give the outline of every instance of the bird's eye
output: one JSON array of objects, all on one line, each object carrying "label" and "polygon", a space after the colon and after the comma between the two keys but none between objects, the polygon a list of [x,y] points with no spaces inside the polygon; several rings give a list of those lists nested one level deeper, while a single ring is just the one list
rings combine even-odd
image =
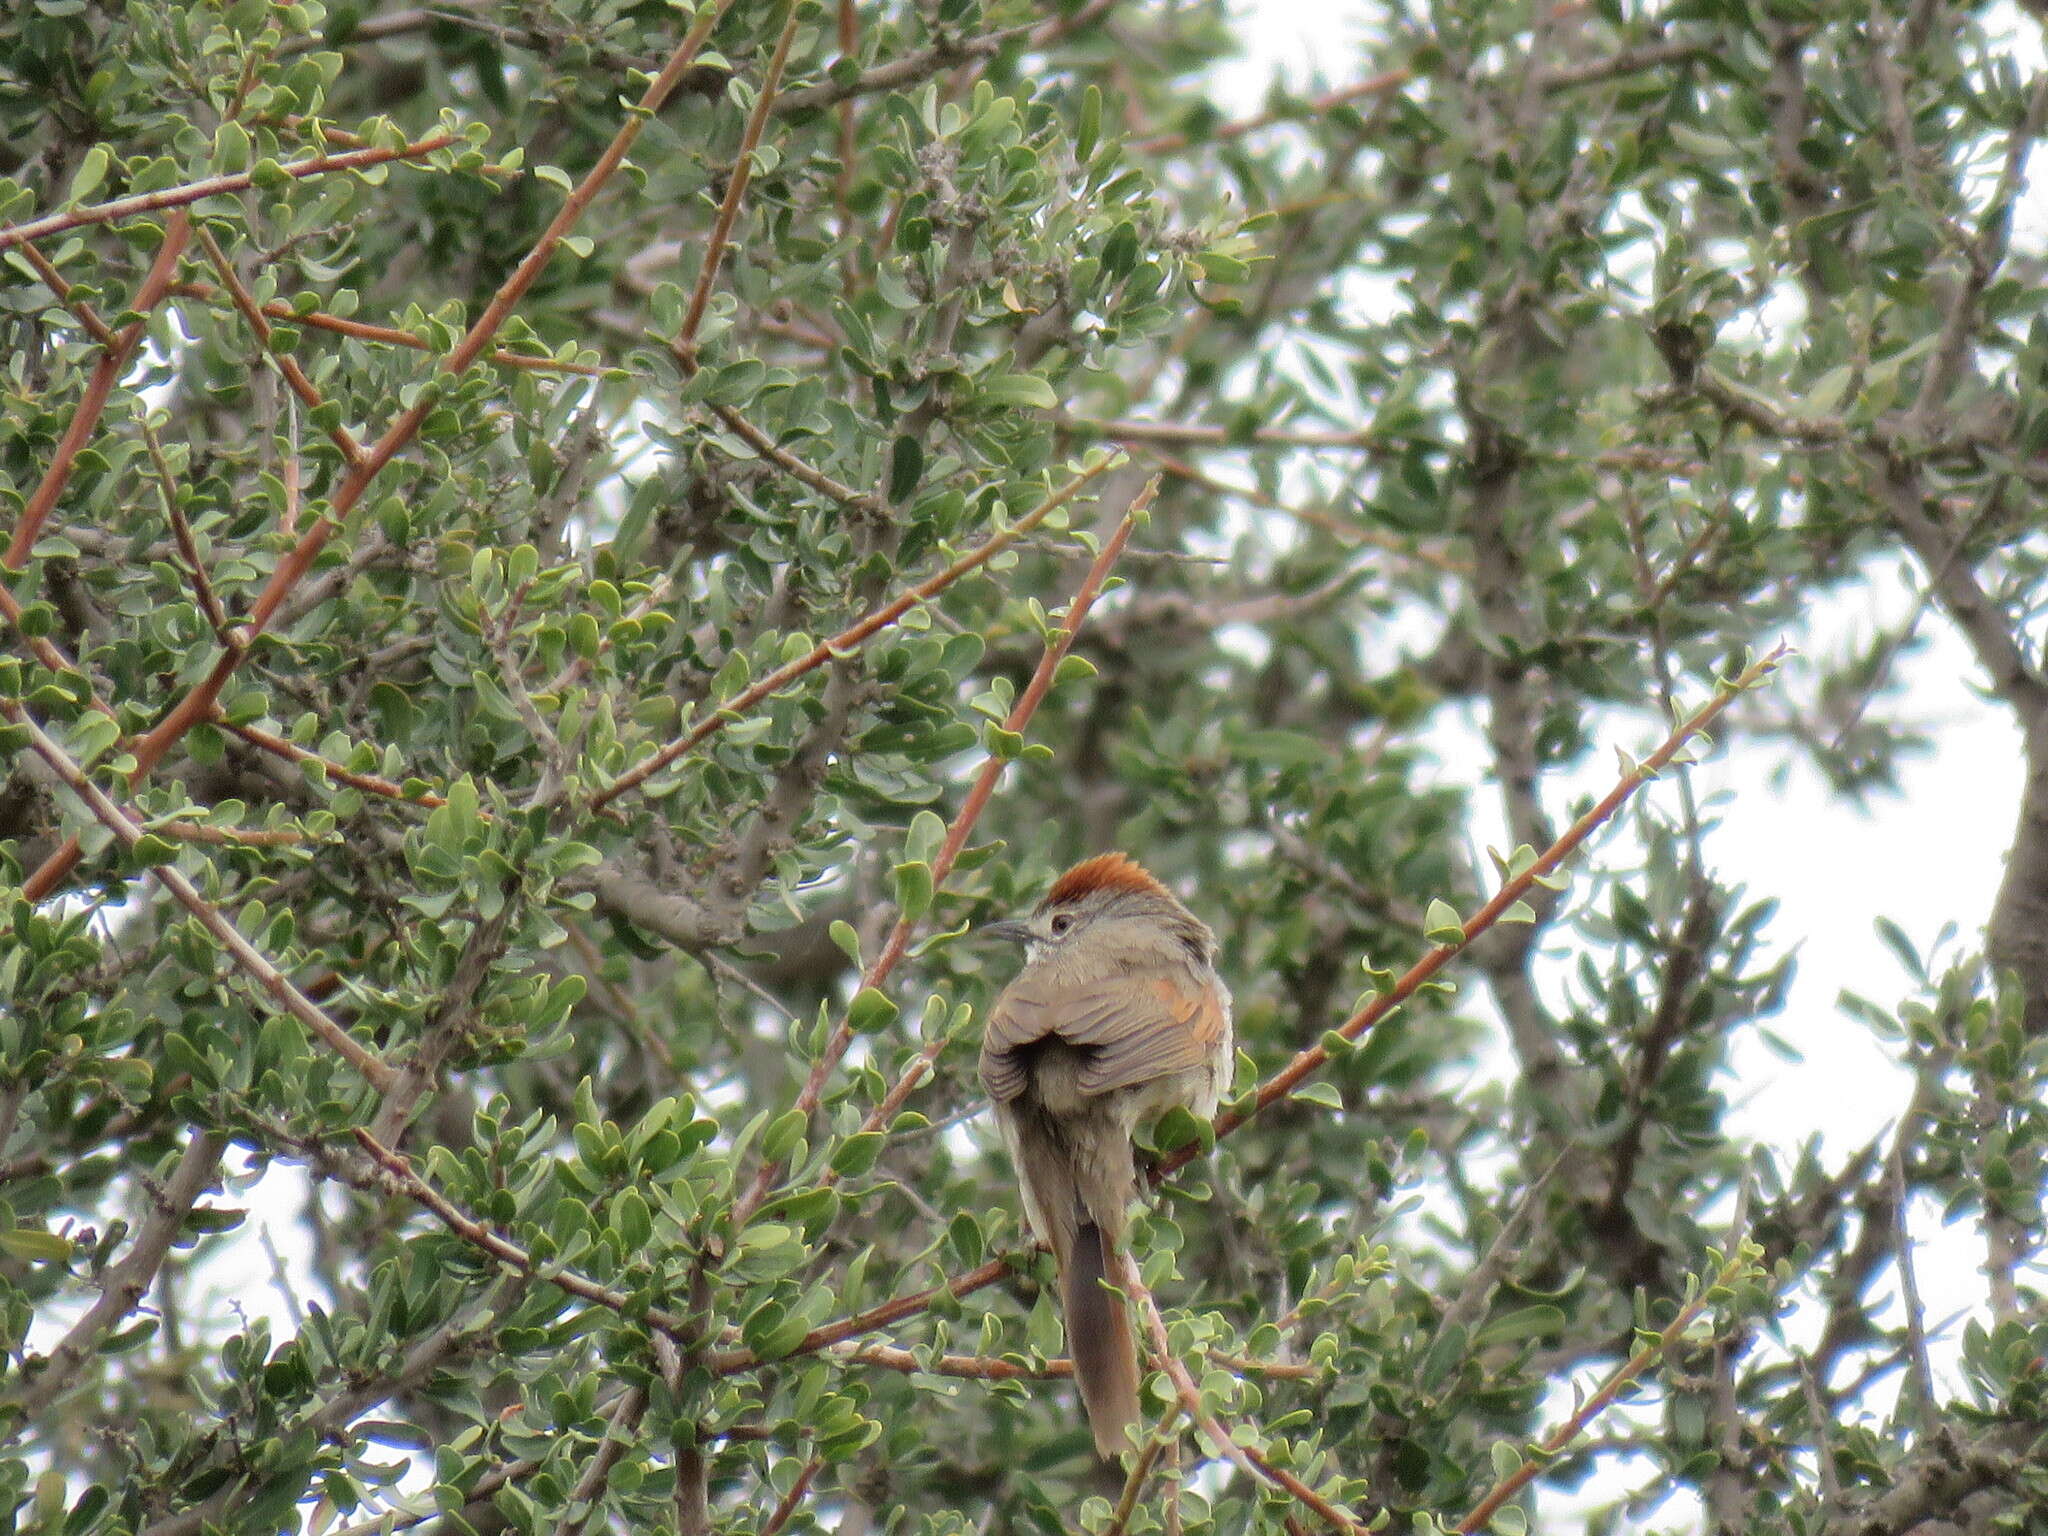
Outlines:
[{"label": "bird's eye", "polygon": [[1050,931],[1054,936],[1062,936],[1072,928],[1075,920],[1071,915],[1062,913],[1053,917],[1049,925]]}]

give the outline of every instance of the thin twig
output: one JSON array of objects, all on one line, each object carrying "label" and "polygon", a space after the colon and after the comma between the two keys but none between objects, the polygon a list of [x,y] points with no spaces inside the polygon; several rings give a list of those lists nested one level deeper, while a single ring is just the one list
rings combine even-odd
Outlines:
[{"label": "thin twig", "polygon": [[636,1427],[649,1406],[649,1392],[637,1383],[621,1394],[607,1420],[605,1433],[569,1497],[568,1508],[574,1513],[559,1526],[559,1536],[578,1536],[598,1513],[597,1503],[603,1496],[612,1471],[632,1445]]},{"label": "thin twig", "polygon": [[1183,1410],[1177,1399],[1168,1409],[1147,1439],[1129,1468],[1121,1495],[1102,1536],[1123,1536],[1145,1484],[1167,1443],[1173,1424]]},{"label": "thin twig", "polygon": [[[459,1238],[495,1260],[534,1279],[550,1284],[580,1299],[622,1314],[636,1305],[633,1297],[570,1271],[541,1264],[524,1249],[461,1210],[422,1178],[403,1155],[384,1145],[361,1126],[351,1128],[355,1139],[389,1177],[393,1190],[423,1207]],[[663,1331],[683,1342],[694,1336],[688,1319],[663,1307],[647,1307],[638,1313]]]},{"label": "thin twig", "polygon": [[[1264,128],[1287,122],[1323,117],[1335,109],[1370,96],[1383,95],[1399,89],[1414,79],[1414,71],[1398,67],[1299,104],[1217,124],[1199,134],[1199,143],[1226,143]],[[1126,149],[1147,154],[1171,153],[1188,147],[1198,137],[1185,132],[1170,132],[1127,142]]]},{"label": "thin twig", "polygon": [[1928,1353],[1924,1306],[1917,1282],[1909,1220],[1910,1193],[1901,1142],[1893,1141],[1887,1174],[1892,1186],[1892,1216],[1895,1227],[1895,1248],[1905,1320],[1907,1371],[1903,1391],[1903,1408],[1918,1432],[1925,1435],[1934,1428],[1932,1392],[1933,1377]]},{"label": "thin twig", "polygon": [[[1004,730],[1019,735],[1043,701],[1063,659],[1068,654],[1096,598],[1159,486],[1155,478],[1140,494],[1095,559],[1070,602],[1063,622],[1046,646],[1031,679],[1004,723]],[[952,867],[983,807],[992,795],[1005,766],[1004,760],[991,756],[978,775],[933,866],[935,890]],[[890,1123],[948,1043],[943,1033],[925,1045],[862,1123],[861,1132],[878,1130]],[[900,940],[907,947],[910,929],[907,921],[899,920]],[[885,953],[897,948],[899,934],[893,932]]]},{"label": "thin twig", "polygon": [[[0,227],[0,251],[83,226],[107,222],[168,208],[181,208],[205,198],[244,191],[255,185],[254,170],[207,178],[200,181],[51,214],[22,224]],[[418,158],[461,141],[459,135],[445,133],[393,148],[366,148],[335,155],[325,154],[272,166],[272,170],[296,179]]]},{"label": "thin twig", "polygon": [[[211,233],[202,227],[198,236],[233,303],[255,336],[267,359],[276,367],[300,402],[311,412],[323,405],[323,398],[295,359],[276,347],[272,327]],[[337,421],[327,434],[350,466],[361,464],[364,450],[344,425]]]},{"label": "thin twig", "polygon": [[117,345],[116,334],[109,329],[90,304],[71,298],[74,286],[49,259],[31,242],[19,247],[21,253],[56,298],[76,316],[89,335],[103,348],[111,348]]},{"label": "thin twig", "polygon": [[168,1182],[150,1191],[150,1209],[127,1253],[101,1277],[99,1298],[50,1351],[40,1371],[21,1382],[8,1404],[21,1412],[8,1434],[17,1434],[69,1387],[101,1338],[136,1309],[156,1279],[198,1198],[216,1177],[229,1137],[215,1131],[195,1131]]},{"label": "thin twig", "polygon": [[[1003,724],[1004,731],[1021,736],[1049,690],[1054,675],[1129,538],[1159,489],[1156,477],[1142,489],[1078,587],[1062,626],[1046,647],[1032,679]],[[1007,764],[992,753],[952,822],[930,865],[933,892],[942,889]],[[840,1020],[798,1094],[795,1107],[808,1116],[820,1103],[828,1079],[855,1039],[850,1013]],[[908,912],[900,913],[875,961],[867,967],[860,986],[862,991],[881,987],[908,950],[918,920]],[[890,1120],[939,1052],[929,1044],[865,1121],[862,1130],[874,1129]],[[737,1207],[737,1219],[743,1221],[757,1209],[781,1171],[775,1164],[764,1163]]]},{"label": "thin twig", "polygon": [[[396,327],[377,325],[316,310],[301,310],[284,300],[272,300],[257,306],[261,314],[268,319],[322,330],[356,339],[422,351],[432,350],[430,341]],[[600,365],[571,362],[499,349],[491,351],[484,360],[496,365],[538,372],[554,372],[596,377],[607,371]],[[222,292],[212,284],[195,281],[183,281],[172,284],[172,293],[213,303]]]},{"label": "thin twig", "polygon": [[808,1460],[789,1490],[783,1495],[759,1530],[756,1536],[776,1536],[784,1529],[807,1494],[812,1483],[824,1464],[822,1458],[814,1456]]},{"label": "thin twig", "polygon": [[1144,446],[1143,451],[1176,478],[1221,495],[1237,498],[1282,514],[1346,542],[1367,545],[1422,562],[1453,574],[1470,575],[1470,562],[1372,528],[1359,527],[1321,509],[1300,507],[1283,501],[1256,487],[1242,486],[1216,478],[1155,446]]},{"label": "thin twig", "polygon": [[224,644],[231,643],[228,619],[213,588],[191,527],[181,507],[176,479],[154,428],[145,415],[140,424],[147,453],[156,472],[160,496],[180,554],[185,564],[195,600],[217,640]]},{"label": "thin twig", "polygon": [[698,279],[674,343],[677,349],[684,354],[694,353],[695,339],[752,174],[753,159],[778,91],[800,18],[795,0],[783,0],[785,19],[740,141],[725,193],[706,244]]}]

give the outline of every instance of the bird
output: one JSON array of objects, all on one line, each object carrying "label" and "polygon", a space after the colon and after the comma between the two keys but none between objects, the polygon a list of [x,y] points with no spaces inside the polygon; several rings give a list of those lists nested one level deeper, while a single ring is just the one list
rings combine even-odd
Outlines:
[{"label": "bird", "polygon": [[985,924],[981,936],[1022,943],[1026,962],[990,1010],[979,1057],[979,1074],[1014,1166],[1029,1226],[1055,1255],[1069,1353],[1098,1456],[1109,1461],[1130,1446],[1129,1430],[1138,1423],[1138,1365],[1126,1300],[1106,1286],[1120,1284],[1128,1207],[1138,1191],[1133,1130],[1176,1105],[1208,1119],[1228,1086],[1234,1060],[1231,997],[1216,969],[1214,933],[1127,853],[1110,852],[1082,861],[1059,877],[1028,918]]}]

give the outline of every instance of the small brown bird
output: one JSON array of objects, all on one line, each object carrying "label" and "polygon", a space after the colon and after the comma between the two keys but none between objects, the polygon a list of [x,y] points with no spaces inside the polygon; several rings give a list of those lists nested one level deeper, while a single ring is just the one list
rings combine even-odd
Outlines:
[{"label": "small brown bird", "polygon": [[1137,1181],[1131,1133],[1140,1122],[1177,1105],[1210,1117],[1228,1083],[1234,1058],[1230,997],[1213,966],[1214,936],[1166,888],[1125,854],[1111,852],[1082,862],[1063,874],[1027,920],[998,922],[979,931],[1025,945],[1026,963],[990,1012],[979,1068],[1017,1172],[1030,1225],[1056,1255],[1070,1356],[1099,1454],[1108,1459],[1125,1448],[1138,1416],[1136,1351],[1124,1300],[1104,1286],[1120,1282],[1118,1255]]}]

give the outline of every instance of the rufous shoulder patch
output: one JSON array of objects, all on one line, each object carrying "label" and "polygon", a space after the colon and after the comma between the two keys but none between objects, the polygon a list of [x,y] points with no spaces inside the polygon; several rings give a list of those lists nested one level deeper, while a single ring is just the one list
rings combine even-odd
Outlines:
[{"label": "rufous shoulder patch", "polygon": [[1122,852],[1108,852],[1080,862],[1061,875],[1039,905],[1041,909],[1078,899],[1098,891],[1122,891],[1141,892],[1171,898],[1171,893],[1147,871]]}]

